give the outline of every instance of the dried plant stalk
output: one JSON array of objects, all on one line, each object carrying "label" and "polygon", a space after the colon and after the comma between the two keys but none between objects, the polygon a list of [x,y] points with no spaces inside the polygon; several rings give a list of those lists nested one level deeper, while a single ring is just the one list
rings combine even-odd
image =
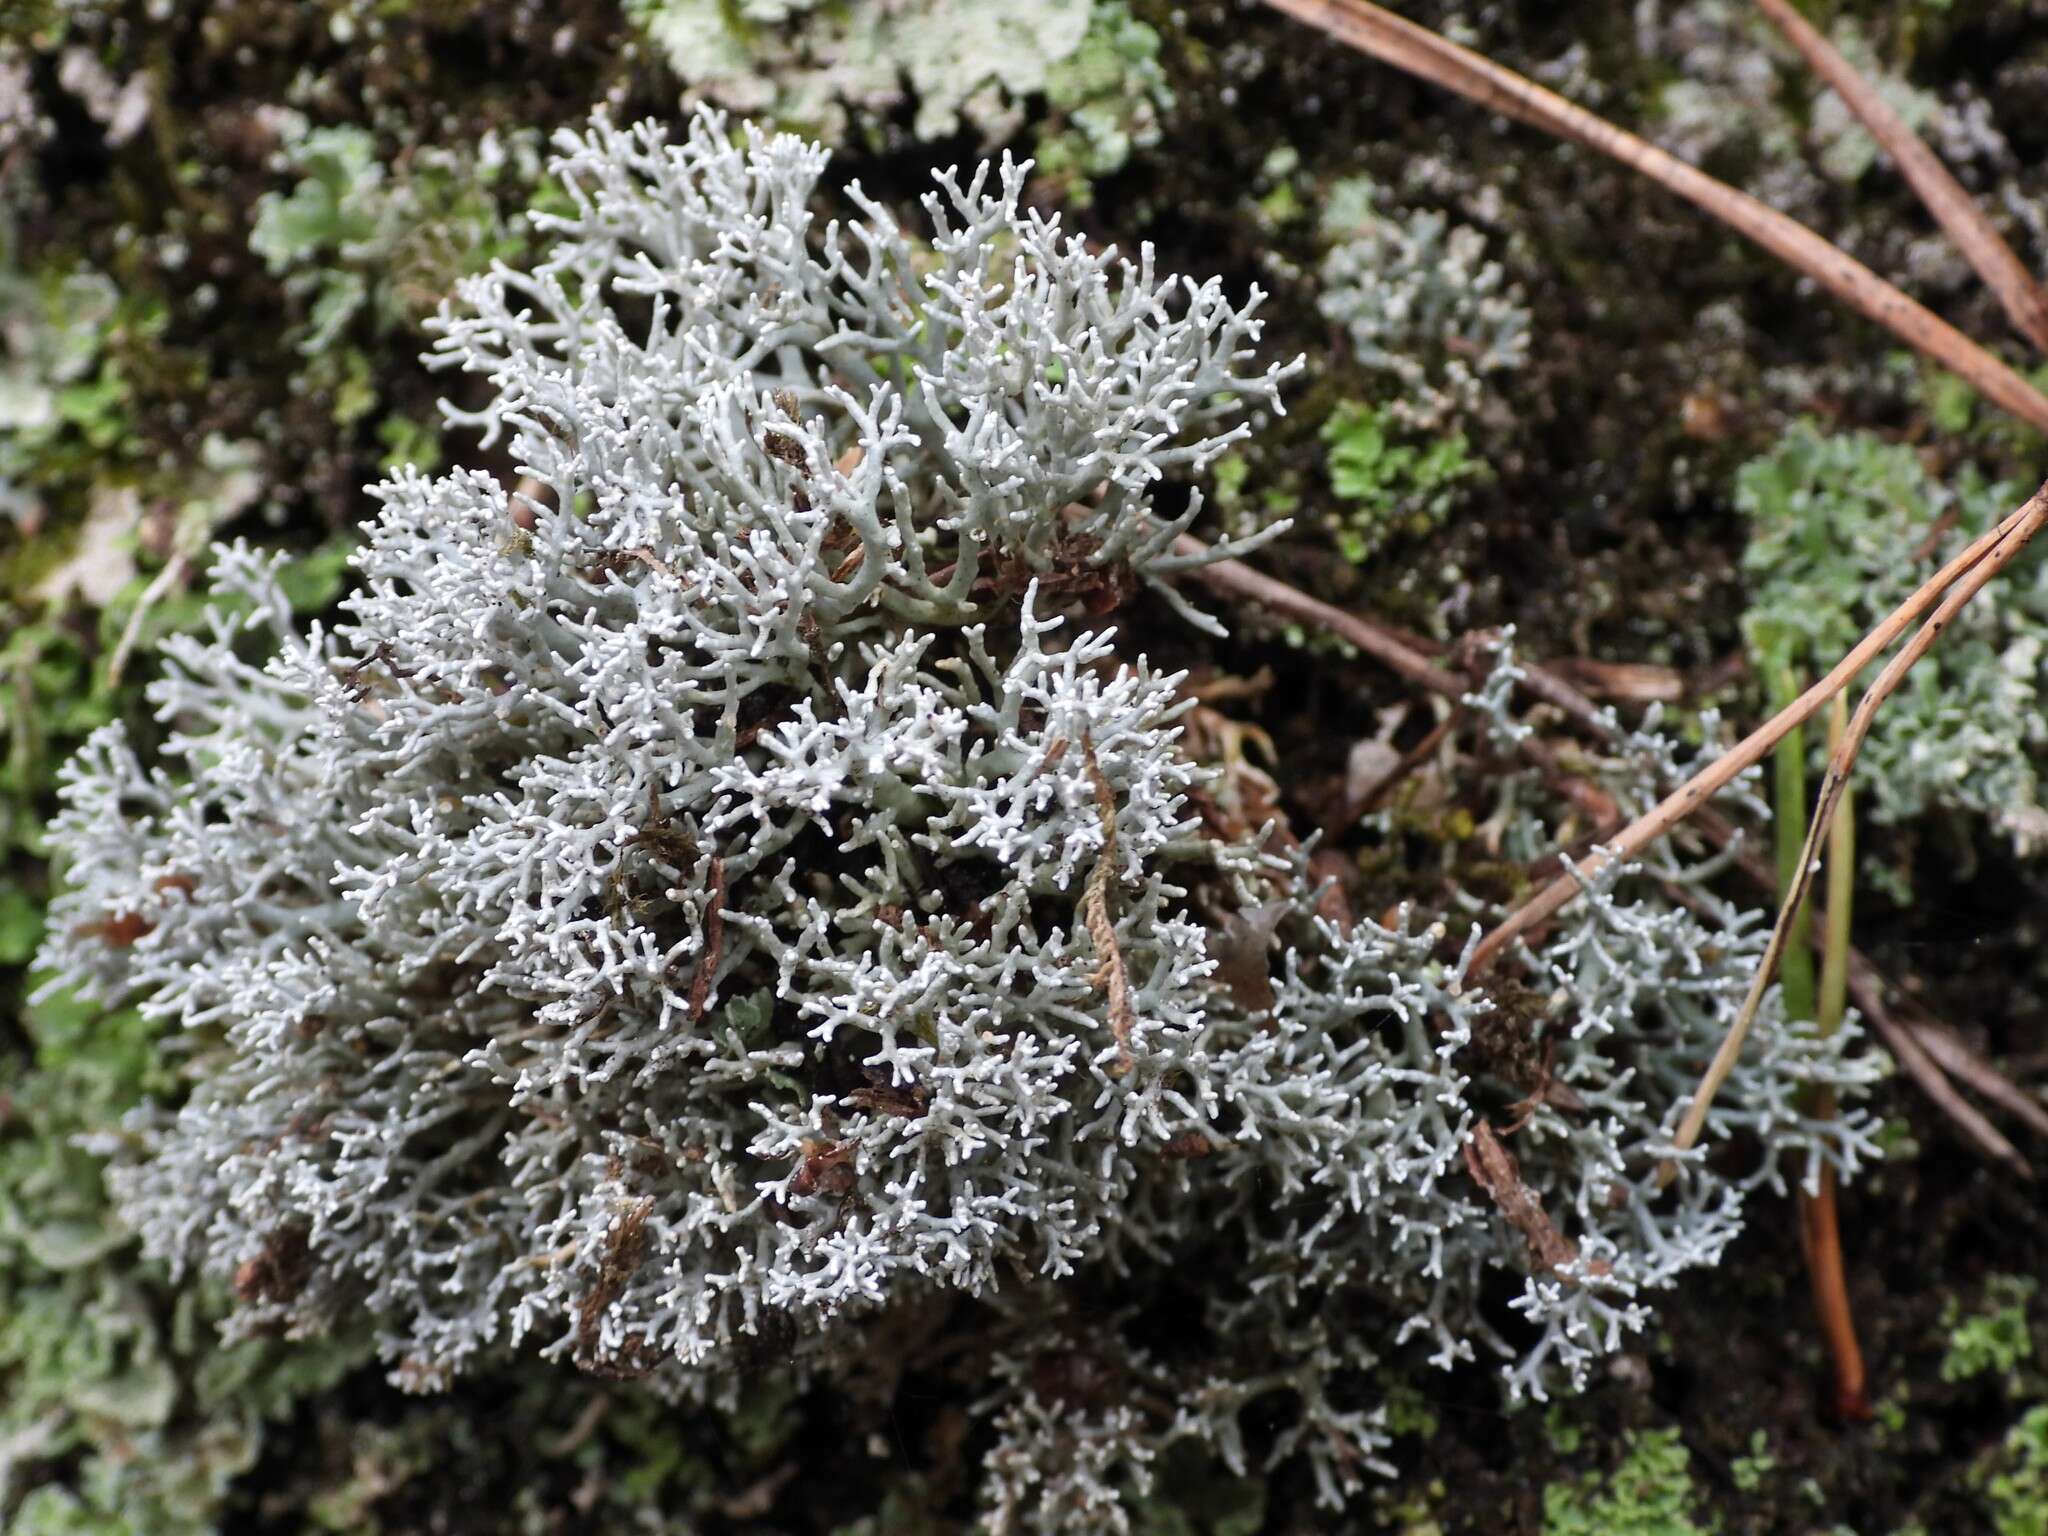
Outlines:
[{"label": "dried plant stalk", "polygon": [[[2023,1157],[1951,1083],[1944,1068],[2007,1107],[2021,1094],[1952,1034],[1943,1033],[1938,1045],[1956,1060],[1938,1065],[1928,1043],[1883,1007],[1881,979],[1865,957],[1851,949],[1849,990],[1860,1012],[1872,1023],[1906,1071],[1967,1139],[1985,1155],[2027,1177],[2032,1175]],[[1703,792],[1687,795],[1700,781],[1684,786],[1625,834],[1638,851],[1689,813],[1709,841],[1725,848],[1738,834],[1734,827],[1705,805],[1705,800],[1747,766],[1768,753],[1785,730],[1809,717],[1926,607],[1946,584],[1977,559],[2028,512],[2024,506],[1958,556],[1907,604],[1913,611],[1878,644],[1867,639],[1837,669],[1794,704],[1792,717],[1776,716],[1736,750],[1754,749],[1748,759],[1718,774]],[[1400,675],[1442,697],[1458,701],[1470,690],[1465,681],[1440,667],[1389,630],[1323,602],[1235,560],[1224,560],[1187,572],[1223,594],[1259,604],[1347,639]],[[1541,911],[1518,910],[1480,949],[1488,955],[1563,905],[1579,888],[1575,878],[1565,875],[1533,899]],[[1522,663],[1531,692],[1555,704],[1577,693],[1562,676],[1535,663]],[[1595,721],[1600,739],[1612,738],[1612,725],[1580,694],[1572,718]],[[1747,855],[1737,865],[1766,890],[1777,885],[1769,869]],[[1176,552],[1202,554],[1209,547],[1189,535],[1176,540]],[[1676,811],[1652,830],[1640,830],[1654,818]],[[1724,757],[1706,771],[1713,775],[1730,761]],[[2005,1086],[2003,1094],[1984,1085],[1994,1081]]]},{"label": "dried plant stalk", "polygon": [[1960,1080],[1987,1100],[2017,1117],[2037,1135],[2048,1137],[2048,1107],[1982,1059],[1946,1025],[1923,1019],[1906,1026],[1917,1042],[1942,1071]]},{"label": "dried plant stalk", "polygon": [[1109,1004],[1111,1029],[1119,1053],[1110,1073],[1119,1076],[1129,1072],[1136,1063],[1130,1045],[1137,1020],[1130,998],[1128,970],[1116,938],[1109,898],[1118,857],[1115,795],[1097,760],[1092,740],[1085,734],[1080,738],[1087,772],[1090,777],[1103,830],[1103,846],[1088,880],[1082,908],[1083,920],[1097,954],[1096,984],[1105,988]]},{"label": "dried plant stalk", "polygon": [[[1882,982],[1865,958],[1852,954],[1849,992],[1862,1016],[1870,1023],[1900,1065],[1932,1101],[1978,1150],[2022,1179],[2032,1181],[2033,1173],[2025,1158],[1956,1087],[1930,1053],[1918,1034],[1885,1006]],[[1988,1065],[1969,1058],[1986,1076],[1997,1076]]]},{"label": "dried plant stalk", "polygon": [[2048,353],[2048,298],[2008,244],[2000,237],[1971,196],[1874,87],[1786,0],[1756,0],[1759,9],[1774,23],[1813,69],[1840,97],[1896,164],[1902,175],[1980,277],[1996,294],[2015,328],[2039,350]]},{"label": "dried plant stalk", "polygon": [[[1799,1228],[1814,1304],[1835,1376],[1835,1410],[1840,1418],[1861,1423],[1871,1416],[1867,1393],[1867,1371],[1856,1332],[1841,1241],[1835,1168],[1814,1154],[1813,1189],[1798,1192]],[[1850,788],[1845,780],[1839,813],[1828,837],[1828,904],[1825,921],[1825,939],[1815,1019],[1823,1036],[1834,1035],[1841,1026],[1846,1009],[1855,868],[1855,826]],[[1845,694],[1838,694],[1830,704],[1828,739],[1831,753],[1839,748],[1848,726]],[[1837,1112],[1836,1095],[1825,1085],[1814,1091],[1815,1113],[1830,1118]]]},{"label": "dried plant stalk", "polygon": [[1699,206],[1961,378],[2009,412],[2041,430],[2048,430],[2048,398],[1972,340],[1806,226],[1488,59],[1364,0],[1265,0],[1270,5],[1386,63],[1465,96],[1487,108],[1613,158]]},{"label": "dried plant stalk", "polygon": [[1812,1197],[1802,1192],[1798,1202],[1800,1243],[1807,1263],[1812,1296],[1835,1375],[1834,1411],[1842,1420],[1865,1422],[1873,1416],[1867,1395],[1867,1373],[1855,1330],[1840,1241],[1834,1168],[1822,1165],[1818,1190]]},{"label": "dried plant stalk", "polygon": [[[1782,894],[1780,913],[1746,999],[1701,1082],[1673,1141],[1681,1152],[1697,1142],[1713,1099],[1734,1065],[1810,889],[1819,849],[1828,833],[1858,753],[1879,709],[1954,618],[1981,589],[2026,548],[2048,518],[2048,485],[2025,505],[2018,521],[2000,525],[2004,535],[1963,574],[1898,655],[1889,662],[1860,701],[1846,732],[1831,754],[1795,877]],[[1666,1181],[1675,1174],[1675,1164],[1666,1162],[1659,1175]]]},{"label": "dried plant stalk", "polygon": [[[1431,661],[1382,626],[1311,597],[1297,589],[1231,558],[1193,568],[1187,574],[1218,592],[1255,603],[1276,613],[1302,620],[1339,637],[1408,680],[1442,696],[1457,699],[1469,691],[1466,681]],[[1209,546],[1190,535],[1181,535],[1174,541],[1174,554],[1200,556],[1207,553]]]},{"label": "dried plant stalk", "polygon": [[[1946,564],[1868,635],[1821,681],[1615,836],[1607,846],[1612,857],[1628,859],[1665,834],[1769,753],[1786,732],[1803,723],[1931,610],[1954,583],[1973,579],[1977,568],[2019,528],[2037,527],[2048,506],[2048,485]],[[1580,890],[1576,876],[1567,875],[1552,882],[1487,935],[1475,950],[1470,971],[1477,974],[1503,947],[1564,906]],[[1973,594],[1982,583],[1968,587]]]}]

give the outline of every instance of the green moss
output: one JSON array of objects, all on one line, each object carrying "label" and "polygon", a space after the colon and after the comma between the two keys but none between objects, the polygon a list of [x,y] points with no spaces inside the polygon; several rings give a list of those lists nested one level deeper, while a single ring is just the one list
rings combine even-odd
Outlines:
[{"label": "green moss", "polygon": [[147,1091],[166,1091],[148,1023],[130,1009],[111,1013],[60,995],[35,1004],[23,1015],[34,1057],[0,1061],[0,1438],[15,1451],[0,1467],[0,1518],[13,1513],[9,1530],[115,1532],[170,1536],[212,1531],[229,1485],[254,1463],[264,1426],[308,1393],[326,1390],[367,1351],[359,1340],[292,1348],[261,1339],[223,1347],[214,1335],[224,1298],[169,1290],[106,1210],[97,1158],[77,1146],[81,1134],[102,1132]]},{"label": "green moss", "polygon": [[1554,1403],[1546,1408],[1544,1420],[1545,1436],[1551,1446],[1559,1455],[1568,1457],[1577,1454],[1583,1443],[1585,1432],[1583,1426],[1572,1419],[1563,1405]]},{"label": "green moss", "polygon": [[1735,1459],[1730,1466],[1730,1474],[1737,1488],[1746,1493],[1753,1493],[1760,1489],[1779,1463],[1769,1452],[1769,1436],[1767,1431],[1758,1428],[1751,1434],[1748,1453]]},{"label": "green moss", "polygon": [[1909,1416],[1908,1408],[1911,1398],[1911,1388],[1904,1382],[1899,1382],[1874,1405],[1875,1434],[1881,1439],[1888,1438],[1895,1439],[1906,1430]]},{"label": "green moss", "polygon": [[1441,524],[1466,488],[1484,476],[1484,468],[1470,456],[1468,442],[1462,432],[1419,442],[1408,440],[1386,409],[1348,400],[1340,402],[1324,423],[1319,436],[1327,448],[1326,468],[1331,491],[1346,506],[1330,514],[1327,520],[1340,552],[1350,563],[1363,563],[1391,537],[1424,535]]},{"label": "green moss", "polygon": [[1593,1473],[1574,1483],[1554,1484],[1544,1490],[1544,1536],[1700,1536],[1719,1527],[1710,1517],[1702,1524],[1694,1515],[1696,1496],[1689,1468],[1690,1457],[1675,1428],[1629,1436],[1627,1453],[1621,1465],[1605,1478]]},{"label": "green moss", "polygon": [[1444,1530],[1439,1513],[1447,1491],[1444,1483],[1439,1480],[1420,1488],[1409,1487],[1385,1490],[1375,1498],[1375,1513],[1380,1529],[1398,1536],[1443,1536]]},{"label": "green moss", "polygon": [[1951,1382],[1967,1381],[1989,1373],[2008,1380],[2034,1359],[2034,1344],[2028,1322],[2028,1307],[2039,1285],[2032,1277],[1996,1274],[1987,1282],[1982,1309],[1964,1317],[1954,1298],[1950,1298],[1944,1313],[1944,1327],[1948,1328],[1947,1351],[1941,1366],[1941,1379]]},{"label": "green moss", "polygon": [[1387,1384],[1385,1396],[1386,1426],[1389,1433],[1396,1436],[1415,1436],[1425,1440],[1433,1438],[1441,1427],[1439,1417],[1419,1391],[1405,1380],[1393,1380]]},{"label": "green moss", "polygon": [[1267,1487],[1261,1478],[1232,1476],[1207,1455],[1187,1454],[1193,1447],[1172,1448],[1155,1469],[1152,1492],[1137,1504],[1132,1521],[1133,1536],[1256,1536],[1266,1525]]},{"label": "green moss", "polygon": [[[1736,504],[1751,526],[1743,563],[1752,596],[1742,627],[1752,660],[1763,668],[1775,655],[1814,676],[1833,665],[1946,559],[2020,503],[2017,484],[1990,481],[1972,465],[1938,479],[1913,449],[1867,432],[1831,433],[1801,422],[1737,475]],[[2021,557],[2003,580],[1995,603],[1974,605],[1912,672],[1878,718],[1858,761],[1868,814],[1881,825],[1910,821],[1933,811],[1979,815],[2004,831],[2020,854],[2048,845],[2048,806],[2041,802],[2048,741],[2040,729],[2039,698],[2048,669],[2048,585],[2040,581],[2038,558]],[[1868,860],[1864,872],[1902,894],[1904,875]]]},{"label": "green moss", "polygon": [[[516,265],[528,257],[529,212],[543,180],[536,136],[530,131],[459,148],[418,147],[387,166],[370,131],[354,123],[308,129],[302,121],[288,131],[285,159],[295,179],[287,190],[266,193],[257,203],[248,246],[282,282],[299,318],[287,338],[300,357],[290,385],[298,396],[325,401],[331,423],[346,430],[373,417],[383,404],[383,345],[410,337],[464,276],[500,260]],[[378,429],[386,466],[410,461],[428,467],[440,457],[438,432],[407,417],[387,414]]]},{"label": "green moss", "polygon": [[2010,1431],[1981,1479],[1996,1536],[2048,1536],[2048,1405],[2033,1407]]}]

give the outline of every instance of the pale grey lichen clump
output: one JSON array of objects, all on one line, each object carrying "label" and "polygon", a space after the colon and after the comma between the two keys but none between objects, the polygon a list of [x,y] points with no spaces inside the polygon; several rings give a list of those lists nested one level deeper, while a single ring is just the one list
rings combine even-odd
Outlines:
[{"label": "pale grey lichen clump", "polygon": [[1489,385],[1526,363],[1530,342],[1530,314],[1498,262],[1487,260],[1485,235],[1470,226],[1451,225],[1441,211],[1423,210],[1402,218],[1369,211],[1358,231],[1332,248],[1321,269],[1323,315],[1343,328],[1359,365],[1387,377],[1395,392],[1391,407],[1395,420],[1421,433],[1446,434],[1473,421],[1487,402]]},{"label": "pale grey lichen clump", "polygon": [[[1576,1379],[1647,1317],[1644,1294],[1721,1253],[1749,1188],[1813,1150],[1850,1171],[1869,1150],[1866,1118],[1807,1119],[1800,1092],[1867,1081],[1868,1063],[1775,1019],[1718,1102],[1708,1139],[1754,1132],[1765,1152],[1738,1181],[1694,1158],[1669,1197],[1649,1182],[1696,1069],[1738,1002],[1760,934],[1672,853],[1643,875],[1608,870],[1540,955],[1541,1007],[1507,1006],[1464,976],[1479,907],[1356,922],[1264,835],[1216,829],[1206,770],[1182,751],[1180,678],[1128,657],[1102,617],[1142,583],[1173,604],[1174,538],[1201,510],[1161,482],[1198,474],[1278,398],[1288,369],[1255,363],[1256,303],[1090,250],[1020,204],[1021,166],[940,178],[923,241],[852,187],[848,219],[813,218],[823,152],[699,116],[683,142],[599,121],[559,141],[571,215],[537,220],[558,242],[536,270],[475,279],[441,323],[440,358],[488,387],[470,420],[521,465],[518,491],[475,469],[382,484],[341,623],[299,630],[264,558],[221,550],[212,633],[165,645],[163,767],[109,727],[71,765],[56,834],[70,872],[43,959],[67,983],[170,1024],[192,1079],[184,1104],[138,1115],[111,1150],[115,1196],[154,1254],[232,1285],[240,1333],[368,1322],[398,1381],[425,1389],[518,1348],[717,1396],[763,1356],[828,1373],[861,1360],[865,1316],[964,1292],[1015,1318],[990,1372],[992,1529],[1120,1529],[1159,1449],[1188,1438],[1245,1467],[1244,1410],[1284,1392],[1297,1408],[1266,1454],[1307,1459],[1331,1504],[1357,1487],[1388,1438],[1370,1371],[1412,1338],[1440,1363],[1499,1353],[1518,1392]],[[1078,1274],[1144,1286],[1204,1252],[1197,1332],[1214,1348],[1161,1358],[1062,1308]],[[1547,1246],[1472,1174],[1475,1135],[1522,1097],[1521,1178],[1558,1227]],[[1502,776],[1498,821],[1510,858],[1558,833],[1538,782]],[[1631,800],[1671,764],[1650,734],[1581,771]],[[1481,1285],[1502,1270],[1525,1277],[1512,1329],[1481,1310]],[[1499,685],[1473,706],[1513,730]],[[1040,1369],[1061,1348],[1088,1370]]]},{"label": "pale grey lichen clump", "polygon": [[850,112],[872,121],[910,100],[915,103],[914,133],[925,140],[959,131],[963,124],[997,139],[1019,124],[1022,98],[1045,91],[1058,66],[1079,52],[1091,24],[1091,0],[883,0],[864,6],[793,0],[628,0],[628,13],[662,53],[688,92],[708,102],[801,125],[833,141],[845,134]]}]

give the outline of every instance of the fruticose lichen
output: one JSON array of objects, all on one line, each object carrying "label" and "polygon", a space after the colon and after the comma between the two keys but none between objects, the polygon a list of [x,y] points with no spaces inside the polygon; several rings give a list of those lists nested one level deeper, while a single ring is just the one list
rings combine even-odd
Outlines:
[{"label": "fruticose lichen", "polygon": [[891,0],[867,7],[801,0],[628,0],[628,12],[663,55],[687,92],[704,100],[802,127],[832,141],[846,134],[850,112],[872,121],[909,100],[915,103],[914,134],[927,140],[955,132],[965,123],[993,139],[1016,126],[1021,98],[1045,91],[1056,67],[1079,52],[1090,28],[1091,0]]},{"label": "fruticose lichen", "polygon": [[[1573,1383],[1649,1318],[1647,1295],[1722,1253],[1750,1191],[1818,1155],[1850,1172],[1871,1150],[1866,1116],[1809,1117],[1808,1090],[1860,1088],[1876,1066],[1768,1010],[1707,1131],[1759,1143],[1737,1178],[1688,1153],[1668,1193],[1653,1178],[1696,1074],[1742,998],[1761,925],[1704,884],[1719,866],[1667,846],[1637,870],[1589,859],[1583,896],[1527,965],[1541,985],[1495,993],[1464,960],[1489,901],[1354,920],[1284,842],[1216,813],[1218,777],[1187,750],[1179,680],[1123,653],[1107,617],[1138,591],[1212,632],[1171,586],[1199,557],[1175,547],[1203,503],[1183,488],[1278,400],[1288,369],[1254,361],[1255,303],[1092,250],[1022,204],[1023,166],[941,177],[921,240],[853,187],[843,219],[815,215],[823,152],[701,114],[682,142],[598,120],[558,141],[568,212],[535,220],[557,243],[535,270],[473,279],[440,322],[439,360],[482,381],[489,399],[454,418],[509,446],[520,488],[473,468],[382,483],[340,624],[301,626],[264,556],[221,549],[211,633],[165,643],[159,765],[111,725],[69,769],[55,836],[69,870],[42,959],[68,984],[172,1027],[189,1091],[105,1139],[117,1201],[152,1252],[235,1293],[231,1334],[319,1335],[360,1320],[400,1383],[420,1389],[531,1351],[678,1394],[728,1399],[768,1346],[798,1377],[859,1372],[871,1323],[971,1295],[1000,1320],[978,1417],[995,1427],[982,1504],[991,1530],[1124,1529],[1161,1453],[1192,1441],[1236,1471],[1302,1458],[1332,1507],[1360,1486],[1388,1439],[1373,1366],[1411,1340],[1437,1364],[1497,1354],[1516,1393]],[[1222,1245],[1176,1351],[1135,1343],[1074,1299],[1084,1276],[1151,1277]],[[1502,859],[1535,860],[1571,834],[1571,812],[1539,775],[1499,773],[1487,826]],[[1624,810],[1647,803],[1680,767],[1654,722],[1573,768]],[[1498,746],[1518,737],[1508,656],[1468,704]],[[1481,1304],[1499,1273],[1520,1277],[1512,1320]],[[1293,1405],[1255,1454],[1243,1419]]]},{"label": "fruticose lichen", "polygon": [[1445,433],[1472,422],[1486,403],[1489,382],[1524,365],[1530,345],[1530,315],[1499,264],[1485,258],[1485,235],[1470,226],[1452,225],[1441,211],[1421,210],[1403,218],[1367,210],[1357,230],[1334,246],[1321,266],[1322,314],[1345,330],[1355,359],[1366,371],[1385,375],[1393,385],[1390,408],[1396,420],[1420,433]]}]

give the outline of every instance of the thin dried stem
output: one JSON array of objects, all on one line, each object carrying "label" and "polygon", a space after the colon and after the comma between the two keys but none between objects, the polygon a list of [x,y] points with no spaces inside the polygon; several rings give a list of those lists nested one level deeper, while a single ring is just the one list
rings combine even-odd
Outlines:
[{"label": "thin dried stem", "polygon": [[[1829,841],[1825,938],[1818,992],[1817,1018],[1825,1035],[1834,1033],[1846,1011],[1855,873],[1855,822],[1852,789],[1845,783],[1838,816]],[[1828,744],[1831,753],[1838,748],[1848,726],[1846,696],[1839,693],[1830,704]]]},{"label": "thin dried stem", "polygon": [[1850,995],[1861,1015],[1868,1020],[1897,1061],[1942,1112],[1983,1154],[2008,1168],[2020,1179],[2031,1181],[2034,1176],[2026,1160],[2004,1135],[1959,1092],[1913,1029],[1894,1016],[1884,1002],[1882,983],[1866,958],[1851,955]]},{"label": "thin dried stem", "polygon": [[[1315,599],[1236,560],[1230,558],[1190,569],[1186,574],[1222,594],[1251,601],[1275,613],[1300,620],[1339,637],[1403,677],[1447,698],[1460,699],[1470,690],[1466,681],[1431,661],[1380,625]],[[1181,535],[1174,543],[1175,554],[1204,555],[1209,546],[1190,535]]]},{"label": "thin dried stem", "polygon": [[1862,1423],[1873,1417],[1866,1390],[1867,1374],[1855,1330],[1839,1234],[1835,1173],[1832,1166],[1822,1165],[1817,1192],[1810,1197],[1802,1191],[1798,1204],[1801,1245],[1808,1269],[1811,1292],[1835,1375],[1835,1411],[1841,1419]]},{"label": "thin dried stem", "polygon": [[[1812,1191],[1801,1188],[1798,1197],[1801,1242],[1817,1316],[1835,1374],[1835,1406],[1838,1417],[1859,1422],[1870,1418],[1866,1369],[1856,1332],[1840,1235],[1835,1169],[1816,1152],[1812,1156]],[[1839,813],[1828,837],[1828,905],[1815,1022],[1822,1037],[1831,1037],[1840,1029],[1846,1008],[1855,863],[1854,815],[1846,781]],[[1846,696],[1838,693],[1830,705],[1828,739],[1831,754],[1840,747],[1848,728]],[[1812,1114],[1821,1119],[1833,1119],[1838,1109],[1833,1089],[1822,1085],[1812,1093]]]},{"label": "thin dried stem", "polygon": [[[1859,703],[1849,727],[1831,755],[1795,878],[1782,893],[1780,914],[1744,1002],[1700,1084],[1672,1142],[1676,1150],[1685,1150],[1696,1144],[1715,1096],[1733,1067],[1795,925],[1795,917],[1809,892],[1819,849],[1827,835],[1860,748],[1878,711],[1959,612],[2014,558],[2026,548],[2048,518],[2048,486],[2022,508],[2025,515],[1959,579],[1902,650],[1886,666]],[[1668,1160],[1660,1169],[1660,1183],[1675,1177],[1676,1165]]]},{"label": "thin dried stem", "polygon": [[1109,896],[1115,882],[1118,857],[1115,796],[1099,764],[1092,741],[1085,733],[1080,737],[1085,765],[1093,790],[1103,831],[1103,846],[1087,883],[1082,906],[1083,919],[1098,960],[1093,983],[1105,989],[1109,1005],[1110,1023],[1118,1054],[1110,1070],[1112,1076],[1126,1075],[1136,1063],[1130,1045],[1136,1023],[1125,960],[1117,943]]},{"label": "thin dried stem", "polygon": [[1494,111],[1610,157],[1702,208],[1961,378],[1986,397],[2036,428],[2048,431],[2048,398],[1977,344],[1806,226],[1484,57],[1364,0],[1266,0],[1267,4],[1379,60],[1462,95]]},{"label": "thin dried stem", "polygon": [[[2037,523],[2048,506],[2048,486],[1947,563],[1850,651],[1830,673],[1751,734],[1617,834],[1608,847],[1611,857],[1628,860],[1672,829],[1740,775],[1767,755],[1786,732],[1803,723],[1941,601],[1943,592],[1974,569],[2017,528]],[[1484,938],[1474,952],[1469,974],[1477,974],[1508,944],[1567,904],[1581,889],[1578,879],[1568,875],[1552,882]]]},{"label": "thin dried stem", "polygon": [[2043,1104],[1976,1054],[1946,1025],[1921,1019],[1905,1026],[1942,1071],[1959,1080],[1997,1106],[2016,1116],[2037,1135],[2048,1138],[2048,1111]]},{"label": "thin dried stem", "polygon": [[2039,350],[2048,353],[2048,298],[2020,259],[1994,229],[1977,203],[1875,88],[1786,0],[1756,0],[1759,9],[1774,23],[1813,69],[1839,96],[1893,160],[1903,176],[1978,275],[1996,294],[2015,328]]},{"label": "thin dried stem", "polygon": [[[1458,701],[1470,691],[1464,680],[1440,668],[1388,630],[1307,596],[1285,583],[1228,560],[1187,573],[1207,578],[1218,592],[1252,601],[1358,642],[1362,635],[1373,642],[1360,648],[1433,693]],[[1850,950],[1849,995],[1909,1075],[1964,1136],[1984,1154],[2026,1178],[2032,1176],[2025,1159],[1953,1085],[1930,1053],[1937,1043],[1929,1030],[1929,1045],[1884,1007],[1882,979],[1865,956]],[[1941,1032],[1938,1046],[1957,1061],[1947,1069],[2008,1108],[2018,1092],[1952,1034]],[[1688,802],[1697,828],[1714,846],[1727,847],[1741,834],[1703,801],[1746,764],[1741,764]],[[1966,568],[2027,512],[2024,506],[1956,558],[1929,582],[1934,593]],[[1493,950],[1566,903],[1579,887],[1575,879],[1563,877],[1536,899],[1540,901],[1556,892],[1557,899],[1525,921],[1520,911],[1508,920],[1514,930],[1493,936]],[[1545,680],[1544,697],[1552,702],[1576,692],[1565,678],[1535,663],[1521,662],[1524,673]],[[1795,704],[1802,722],[1841,686],[1833,674]],[[1736,860],[1739,868],[1766,891],[1777,887],[1770,868],[1746,854]],[[1781,716],[1761,728],[1751,763],[1769,752],[1788,723]],[[1866,642],[1837,669],[1844,682],[1884,645]],[[1613,739],[1616,729],[1580,694],[1581,708],[1568,711],[1576,718],[1596,718],[1600,739]],[[1203,552],[1208,546],[1186,535],[1176,545],[1184,552]],[[1638,851],[1670,824],[1635,843]],[[2003,1094],[1983,1085],[1993,1080],[2006,1085]],[[1526,755],[1540,745],[1533,737],[1522,746]]]},{"label": "thin dried stem", "polygon": [[710,861],[708,894],[705,902],[703,951],[692,978],[688,996],[688,1017],[693,1024],[702,1020],[707,1006],[711,984],[723,950],[724,905],[727,893],[725,861],[723,856],[714,856]]}]

